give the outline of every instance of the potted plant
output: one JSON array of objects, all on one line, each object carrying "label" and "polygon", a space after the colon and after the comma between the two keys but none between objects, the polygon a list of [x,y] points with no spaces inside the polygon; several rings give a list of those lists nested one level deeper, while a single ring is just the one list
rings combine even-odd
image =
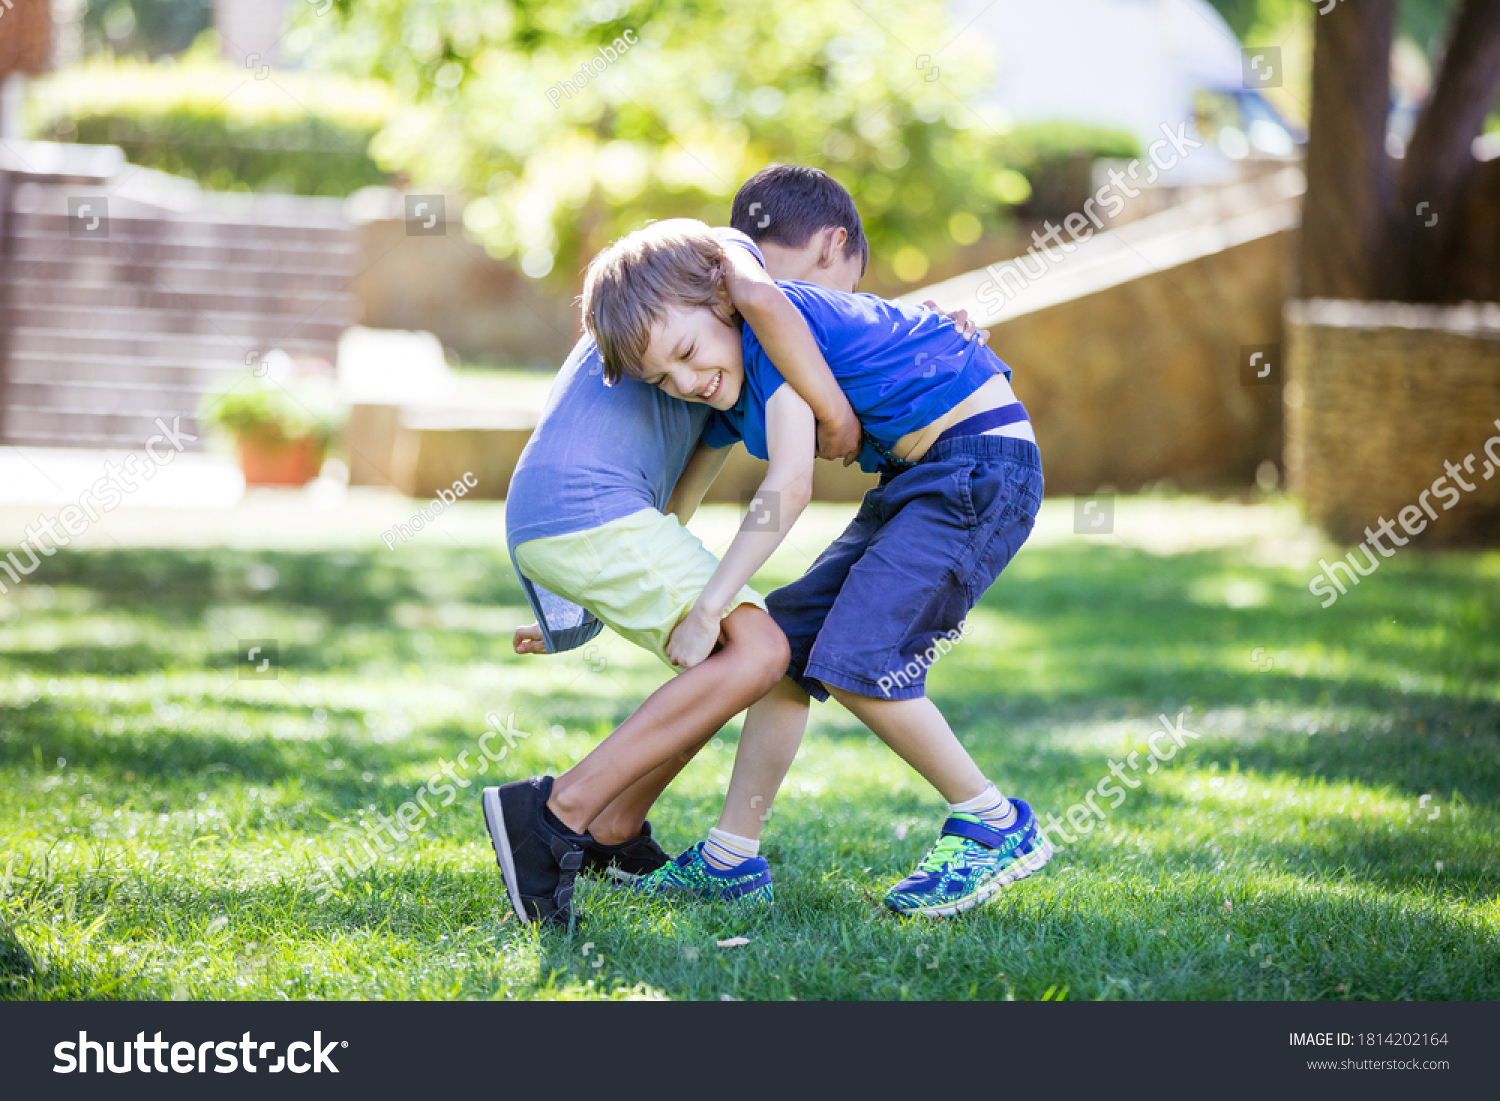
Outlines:
[{"label": "potted plant", "polygon": [[317,476],[326,457],[330,441],[343,420],[344,412],[320,387],[279,383],[251,375],[206,400],[200,419],[217,426],[233,438],[246,486],[303,486]]}]

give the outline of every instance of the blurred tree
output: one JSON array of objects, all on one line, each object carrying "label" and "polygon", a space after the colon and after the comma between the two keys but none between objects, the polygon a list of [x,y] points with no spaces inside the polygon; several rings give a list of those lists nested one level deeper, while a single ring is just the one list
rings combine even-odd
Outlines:
[{"label": "blurred tree", "polygon": [[[1403,159],[1391,158],[1386,143],[1390,95],[1389,60],[1396,22],[1396,0],[1349,0],[1316,19],[1312,107],[1302,239],[1302,294],[1306,297],[1440,301],[1495,296],[1495,268],[1500,262],[1500,237],[1492,229],[1500,208],[1500,174],[1475,159],[1472,145],[1500,88],[1500,1],[1464,0],[1451,21],[1442,64],[1430,99],[1419,118]],[[1486,240],[1475,229],[1486,224],[1492,227]]]},{"label": "blurred tree", "polygon": [[[497,256],[517,256],[526,274],[574,282],[585,260],[609,240],[653,217],[680,215],[723,221],[733,192],[748,174],[775,159],[820,165],[851,189],[863,213],[878,262],[902,258],[894,267],[903,281],[920,281],[932,258],[955,247],[953,232],[972,240],[973,224],[959,213],[993,225],[1028,192],[1012,167],[1026,157],[997,119],[983,117],[970,105],[992,76],[986,60],[949,24],[942,0],[768,0],[750,6],[695,0],[426,0],[340,0],[341,28],[312,49],[361,73],[388,77],[405,103],[371,148],[384,167],[408,174],[415,186],[459,186],[468,192],[464,223]],[[317,31],[329,25],[308,8],[302,19]]]},{"label": "blurred tree", "polygon": [[1294,15],[1294,7],[1307,7],[1307,0],[1210,0],[1211,4],[1225,20],[1242,42],[1247,41],[1252,32],[1258,28],[1281,25]]},{"label": "blurred tree", "polygon": [[1440,58],[1445,42],[1444,32],[1448,26],[1460,0],[1400,0],[1397,9],[1397,32],[1411,38],[1424,49],[1430,58]]},{"label": "blurred tree", "polygon": [[[1254,32],[1264,32],[1269,28],[1281,27],[1311,4],[1321,7],[1327,4],[1329,0],[1209,0],[1243,42]],[[1430,56],[1435,56],[1442,46],[1442,32],[1457,4],[1457,0],[1401,0],[1397,14],[1399,32],[1409,36],[1427,51]]]},{"label": "blurred tree", "polygon": [[157,58],[182,52],[212,23],[212,0],[88,0],[83,23],[83,52],[88,55],[107,49],[115,54]]}]

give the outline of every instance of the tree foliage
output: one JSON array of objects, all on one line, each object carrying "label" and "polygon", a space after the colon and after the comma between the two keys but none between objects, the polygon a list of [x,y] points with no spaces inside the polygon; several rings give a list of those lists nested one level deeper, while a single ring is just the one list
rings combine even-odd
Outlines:
[{"label": "tree foliage", "polygon": [[211,0],[88,0],[83,15],[83,52],[89,55],[106,49],[118,56],[131,55],[155,58],[177,53],[188,48],[197,37],[212,24],[213,9]]},{"label": "tree foliage", "polygon": [[588,255],[649,218],[682,215],[724,221],[730,197],[746,176],[770,161],[793,161],[823,166],[850,189],[864,214],[875,253],[909,281],[923,276],[930,261],[1026,198],[1026,184],[1014,169],[1029,153],[1004,120],[978,106],[993,74],[987,59],[950,23],[942,0],[767,0],[751,5],[675,0],[504,0],[340,0],[338,21],[303,13],[320,35],[313,50],[363,74],[389,78],[404,103],[372,147],[384,167],[405,173],[416,186],[457,186],[467,193],[464,223],[496,255],[518,257],[527,274],[573,280]]},{"label": "tree foliage", "polygon": [[[1209,0],[1243,42],[1252,34],[1283,26],[1292,18],[1310,9],[1326,7],[1328,0]],[[1443,32],[1458,0],[1402,0],[1397,13],[1399,31],[1410,37],[1432,56],[1440,51]]]}]

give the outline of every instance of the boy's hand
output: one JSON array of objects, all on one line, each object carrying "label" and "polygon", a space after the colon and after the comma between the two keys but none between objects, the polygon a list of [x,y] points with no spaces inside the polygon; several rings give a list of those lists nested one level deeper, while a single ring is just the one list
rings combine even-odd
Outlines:
[{"label": "boy's hand", "polygon": [[820,458],[831,460],[843,459],[846,466],[857,460],[862,444],[862,427],[858,419],[846,405],[846,414],[830,424],[819,420],[817,427],[817,453]]},{"label": "boy's hand", "polygon": [[700,612],[696,604],[673,631],[669,639],[666,652],[673,665],[686,670],[704,661],[712,652],[719,639],[720,625],[717,620]]},{"label": "boy's hand", "polygon": [[928,300],[923,305],[953,322],[965,340],[969,341],[977,335],[981,345],[986,345],[990,337],[990,330],[977,330],[973,321],[969,318],[966,310],[960,310],[953,313],[949,313],[940,309],[935,302]]},{"label": "boy's hand", "polygon": [[534,623],[528,626],[519,627],[515,630],[513,638],[513,649],[518,654],[543,654],[547,652],[539,623]]}]

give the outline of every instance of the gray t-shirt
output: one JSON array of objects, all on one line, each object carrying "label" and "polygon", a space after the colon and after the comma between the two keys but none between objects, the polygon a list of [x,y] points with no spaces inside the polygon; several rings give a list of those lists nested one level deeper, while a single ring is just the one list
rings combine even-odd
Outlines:
[{"label": "gray t-shirt", "polygon": [[[703,404],[671,399],[659,389],[628,378],[606,387],[602,363],[591,337],[580,339],[556,378],[538,424],[520,458],[508,490],[506,514],[508,543],[514,563],[515,546],[534,539],[589,530],[647,508],[664,509],[714,410]],[[585,610],[537,586],[522,575],[522,583],[552,653],[574,648],[596,635],[602,626]],[[763,265],[764,259],[749,237],[731,229],[718,229],[719,239],[746,247]]]}]

